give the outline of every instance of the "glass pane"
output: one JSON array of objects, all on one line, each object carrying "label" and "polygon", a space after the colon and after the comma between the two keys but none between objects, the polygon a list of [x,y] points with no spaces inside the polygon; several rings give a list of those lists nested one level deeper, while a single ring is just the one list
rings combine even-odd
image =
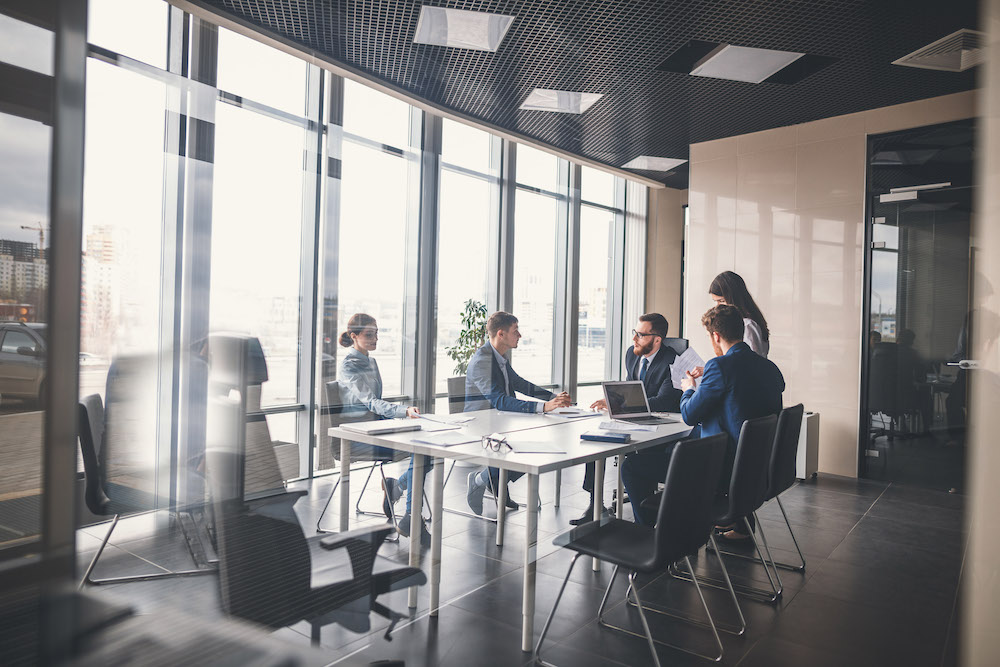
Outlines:
[{"label": "glass pane", "polygon": [[490,168],[490,157],[491,135],[484,131],[443,118],[442,137],[442,160],[447,163],[464,167],[482,173],[488,173]]},{"label": "glass pane", "polygon": [[89,0],[88,41],[93,44],[162,69],[166,69],[167,45],[168,4],[160,0]]},{"label": "glass pane", "polygon": [[607,311],[609,288],[608,281],[613,249],[614,214],[605,210],[587,206],[581,206],[581,231],[580,266],[587,269],[580,271],[579,280],[578,365],[578,382],[601,381],[605,379],[605,357],[607,349]]},{"label": "glass pane", "polygon": [[[373,352],[383,381],[383,398],[402,395],[405,301],[405,246],[410,160],[346,141],[343,146],[343,179],[341,185],[339,264],[339,287],[338,334],[346,330],[348,319],[355,313],[367,313],[376,319],[378,328],[377,351]],[[339,359],[344,355],[342,347],[336,354]]]},{"label": "glass pane", "polygon": [[436,393],[447,392],[447,378],[464,374],[445,348],[455,345],[462,329],[461,316],[466,302],[471,299],[486,304],[488,275],[490,265],[489,244],[491,201],[491,189],[498,187],[485,180],[442,170],[440,188],[439,268],[438,279]]},{"label": "glass pane", "polygon": [[613,207],[615,203],[616,177],[609,173],[588,167],[581,166],[581,198],[585,201]]},{"label": "glass pane", "polygon": [[280,110],[300,116],[305,114],[307,71],[307,62],[251,39],[222,28],[218,32],[218,69],[217,84],[219,89]]},{"label": "glass pane", "polygon": [[381,143],[399,148],[409,147],[410,106],[406,103],[358,83],[348,80],[344,80],[344,129],[348,132]]},{"label": "glass pane", "polygon": [[268,379],[261,388],[261,407],[298,403],[297,388],[299,350],[300,264],[303,188],[302,158],[305,132],[299,127],[222,103],[217,105],[212,231],[211,290],[211,330],[242,332],[259,339],[267,362]]},{"label": "glass pane", "polygon": [[[171,397],[171,377],[169,365],[173,349],[160,332],[171,325],[161,321],[161,284],[171,281],[172,271],[161,262],[163,230],[166,84],[91,58],[87,64],[87,94],[81,299],[79,391],[81,400],[96,394],[104,407],[105,436],[101,450],[107,494],[116,502],[126,502],[137,509],[151,509],[169,504]],[[81,526],[110,518],[81,512]]]},{"label": "glass pane", "polygon": [[517,144],[516,169],[517,174],[516,179],[517,183],[526,185],[552,192],[559,192],[559,181],[560,169],[568,169],[568,163],[551,154],[540,151],[530,147]]},{"label": "glass pane", "polygon": [[54,72],[53,59],[54,37],[52,32],[28,23],[0,14],[0,61],[51,76]]},{"label": "glass pane", "polygon": [[523,336],[516,351],[512,353],[513,366],[522,377],[536,384],[553,384],[554,307],[556,254],[556,236],[560,211],[559,201],[554,198],[518,190],[515,205],[515,240],[514,249],[513,314],[519,318],[519,330]]},{"label": "glass pane", "polygon": [[[47,258],[49,231],[49,165],[52,129],[40,123],[0,113],[0,338],[0,497],[0,547],[13,546],[39,535],[42,494],[43,392],[46,375],[44,349],[48,279]],[[43,350],[41,355],[24,349]]]}]

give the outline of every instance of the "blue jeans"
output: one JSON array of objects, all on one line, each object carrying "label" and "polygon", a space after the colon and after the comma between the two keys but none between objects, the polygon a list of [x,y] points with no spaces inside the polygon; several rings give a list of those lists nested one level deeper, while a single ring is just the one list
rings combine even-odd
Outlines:
[{"label": "blue jeans", "polygon": [[[409,514],[411,510],[411,502],[412,504],[410,485],[412,478],[415,457],[411,457],[410,463],[407,470],[398,480],[400,487],[406,490],[406,513]],[[426,484],[426,477],[432,466],[432,460],[428,456],[423,456],[423,472]]]}]

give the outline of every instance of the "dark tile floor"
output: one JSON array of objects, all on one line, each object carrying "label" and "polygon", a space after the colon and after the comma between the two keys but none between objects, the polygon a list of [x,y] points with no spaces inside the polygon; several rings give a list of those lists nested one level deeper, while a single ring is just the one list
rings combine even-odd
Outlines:
[{"label": "dark tile floor", "polygon": [[[725,652],[722,664],[750,667],[792,665],[896,665],[946,667],[957,663],[957,595],[967,541],[963,523],[963,496],[887,483],[822,475],[787,491],[781,498],[808,564],[804,574],[781,570],[784,593],[777,606],[740,599],[749,626],[744,637],[721,634]],[[371,632],[360,636],[333,624],[323,629],[321,642],[332,663],[351,665],[398,658],[410,665],[523,665],[532,657],[520,651],[523,512],[512,513],[504,548],[495,547],[492,524],[453,514],[444,516],[442,606],[439,617],[428,617],[428,590],[422,589],[414,619],[399,624],[390,642],[382,638],[387,622],[373,615]],[[595,615],[611,573],[607,564],[598,573],[582,558],[573,573],[546,642],[545,659],[560,665],[647,665],[653,663],[645,642],[598,626]],[[94,574],[101,577],[189,568],[192,564],[184,539],[166,515],[143,515],[122,520]],[[552,546],[552,538],[586,507],[588,497],[580,491],[581,471],[564,472],[561,508],[553,507],[554,474],[542,477],[535,628],[537,639],[572,556]],[[90,587],[92,591],[126,601],[146,615],[166,604],[205,618],[220,617],[218,581],[211,576]],[[693,586],[664,575],[640,580],[643,601],[683,614],[703,614]],[[712,650],[709,631],[660,614],[649,614],[654,635],[697,651]],[[776,560],[795,563],[798,557],[777,505],[772,501],[758,512]],[[295,485],[310,491],[295,508],[310,535],[335,476]],[[619,577],[612,594],[608,621],[639,627],[635,610],[623,604],[625,585]],[[716,622],[729,626],[737,621],[731,601],[723,591],[703,589]],[[103,524],[80,530],[78,540],[80,572],[86,567],[108,526]],[[760,565],[729,559],[733,579],[765,587],[768,582]],[[459,468],[446,491],[446,506],[463,506],[465,476]],[[704,665],[710,663],[673,649],[660,649],[661,662],[673,665]],[[309,627],[302,623],[276,632],[275,637],[308,644]],[[400,562],[408,560],[408,540],[384,545],[381,555]],[[700,574],[718,574],[714,557],[702,552],[693,563]],[[379,598],[390,607],[405,612],[405,590]],[[381,495],[370,489],[363,504],[378,510]],[[382,522],[377,518],[352,516],[352,525]],[[523,482],[511,486],[515,500],[523,491]],[[335,526],[338,518],[331,511],[323,525]]]}]

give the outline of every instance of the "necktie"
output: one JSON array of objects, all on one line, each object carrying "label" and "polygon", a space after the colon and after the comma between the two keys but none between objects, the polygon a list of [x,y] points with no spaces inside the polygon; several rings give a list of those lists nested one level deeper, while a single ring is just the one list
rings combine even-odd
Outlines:
[{"label": "necktie", "polygon": [[646,375],[648,364],[649,363],[648,359],[644,357],[642,360],[641,365],[639,376],[640,381],[644,381]]}]

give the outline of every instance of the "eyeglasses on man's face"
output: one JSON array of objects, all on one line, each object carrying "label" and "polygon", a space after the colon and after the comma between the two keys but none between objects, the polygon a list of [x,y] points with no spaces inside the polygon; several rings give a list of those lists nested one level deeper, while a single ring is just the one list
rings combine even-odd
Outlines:
[{"label": "eyeglasses on man's face", "polygon": [[505,448],[509,450],[513,449],[507,441],[506,437],[496,434],[491,435],[485,435],[481,438],[483,449],[489,449],[495,452],[499,452]]},{"label": "eyeglasses on man's face", "polygon": [[653,333],[649,333],[639,332],[633,328],[632,333],[634,337],[642,338],[650,336],[656,336],[659,334]]}]

